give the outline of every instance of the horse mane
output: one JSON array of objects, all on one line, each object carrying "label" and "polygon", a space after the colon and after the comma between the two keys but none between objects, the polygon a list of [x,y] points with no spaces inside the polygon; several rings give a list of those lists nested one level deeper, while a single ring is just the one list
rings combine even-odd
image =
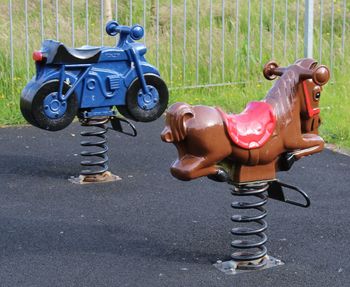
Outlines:
[{"label": "horse mane", "polygon": [[270,90],[264,99],[264,101],[272,105],[273,109],[275,113],[277,122],[280,127],[287,127],[292,120],[293,116],[293,107],[297,99],[295,95],[297,91],[296,86],[300,81],[300,77],[299,72],[301,70],[296,67],[299,66],[310,69],[314,67],[317,62],[312,59],[307,58],[296,61],[293,65],[289,66],[283,74],[276,82]]},{"label": "horse mane", "polygon": [[282,127],[288,126],[293,117],[292,112],[294,104],[296,100],[295,94],[296,92],[296,85],[299,81],[299,78],[297,74],[294,69],[288,69],[276,82],[274,86],[270,89],[264,100],[272,106],[276,116],[277,123]]}]

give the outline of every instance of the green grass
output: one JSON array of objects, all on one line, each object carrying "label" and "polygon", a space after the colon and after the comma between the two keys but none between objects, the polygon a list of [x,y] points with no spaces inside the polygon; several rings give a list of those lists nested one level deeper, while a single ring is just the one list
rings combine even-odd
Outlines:
[{"label": "green grass", "polygon": [[[259,1],[251,0],[250,46],[247,41],[248,29],[248,1],[239,1],[239,26],[238,43],[235,42],[236,13],[235,1],[225,1],[226,7],[224,15],[225,39],[224,48],[221,44],[222,34],[222,19],[221,0],[213,0],[212,64],[209,63],[210,44],[209,17],[210,13],[209,1],[200,1],[199,31],[198,82],[196,78],[196,6],[197,0],[187,0],[187,29],[186,46],[183,50],[183,0],[173,0],[173,57],[171,66],[169,54],[170,48],[170,31],[169,0],[160,0],[159,19],[160,26],[159,43],[156,42],[156,0],[147,0],[146,19],[146,44],[148,48],[147,60],[157,65],[156,47],[159,46],[158,67],[168,85],[174,87],[211,83],[242,82],[247,83],[221,87],[182,90],[178,89],[171,90],[171,102],[184,101],[192,103],[222,106],[229,111],[240,112],[247,102],[263,98],[273,83],[262,79],[262,67],[271,57],[273,47],[271,35],[272,25],[272,0],[264,0],[262,54],[260,59],[259,14]],[[332,82],[325,87],[321,100],[323,124],[321,130],[322,135],[327,141],[350,148],[349,122],[350,94],[347,88],[350,71],[350,26],[346,24],[345,51],[342,50],[342,1],[335,1],[334,34],[334,46],[331,48],[331,1],[325,1],[323,20],[322,55],[319,55],[319,8],[316,0],[315,13],[314,57],[318,59],[322,56],[322,63],[331,66],[330,51],[334,50]],[[14,39],[15,69],[13,83],[10,76],[10,66],[8,1],[0,0],[0,9],[3,13],[0,18],[0,124],[4,125],[24,123],[18,108],[20,93],[27,81],[34,73],[34,63],[30,60],[28,74],[25,49],[24,20],[24,1],[13,0]],[[275,34],[273,56],[281,65],[286,65],[303,56],[303,1],[300,1],[298,40],[298,47],[296,47],[296,0],[289,0],[286,55],[284,53],[284,1],[275,1],[276,5],[274,30]],[[40,24],[39,1],[28,1],[29,43],[29,55],[40,46],[41,39]],[[59,40],[71,46],[71,27],[70,0],[59,0]],[[89,1],[89,45],[101,45],[100,6],[99,1]],[[86,45],[85,26],[85,0],[75,0],[75,46]],[[56,39],[55,16],[55,1],[44,1],[44,37]],[[122,24],[130,24],[128,1],[118,1],[118,21]],[[134,1],[132,23],[143,23],[143,1]],[[113,45],[116,40],[103,34],[104,45]],[[186,65],[183,67],[183,55],[186,55]],[[172,79],[170,75],[170,65],[172,69]],[[235,46],[238,48],[236,57]]]}]

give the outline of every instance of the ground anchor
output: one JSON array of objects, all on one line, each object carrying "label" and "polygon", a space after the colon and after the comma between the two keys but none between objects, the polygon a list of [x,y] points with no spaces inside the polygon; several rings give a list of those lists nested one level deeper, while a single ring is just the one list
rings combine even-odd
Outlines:
[{"label": "ground anchor", "polygon": [[[277,266],[284,265],[284,263],[280,260],[273,257],[266,255],[264,259],[266,263],[258,268],[245,269],[240,267],[241,262],[233,261],[235,260],[223,261],[225,262],[218,260],[214,265],[213,263],[214,267],[228,275],[233,275],[245,272],[250,272],[256,270],[261,270],[266,269]],[[259,265],[259,262],[243,262],[242,266],[246,266],[250,264],[253,266]]]}]

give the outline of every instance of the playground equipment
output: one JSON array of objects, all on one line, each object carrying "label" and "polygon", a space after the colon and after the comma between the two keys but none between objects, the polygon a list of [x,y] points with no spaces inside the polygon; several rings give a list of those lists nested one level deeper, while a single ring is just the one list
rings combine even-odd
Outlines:
[{"label": "playground equipment", "polygon": [[[168,90],[157,69],[146,61],[145,56],[147,49],[144,44],[135,42],[143,37],[144,29],[141,25],[121,26],[115,21],[109,21],[106,26],[107,35],[114,36],[119,35],[119,40],[116,47],[100,47],[84,46],[80,48],[67,48],[63,43],[52,40],[47,40],[43,42],[41,50],[33,52],[36,68],[36,74],[23,90],[21,95],[20,106],[22,114],[27,121],[34,126],[50,131],[58,131],[68,126],[77,115],[83,126],[96,126],[99,131],[83,132],[81,136],[91,136],[98,137],[98,141],[82,141],[81,146],[100,147],[101,151],[83,151],[82,155],[88,157],[100,157],[97,161],[90,160],[82,161],[82,165],[91,168],[82,172],[83,175],[88,177],[87,181],[95,181],[97,177],[104,181],[106,177],[108,158],[106,154],[108,149],[105,134],[108,129],[106,125],[110,120],[112,129],[129,135],[136,136],[136,128],[128,120],[147,122],[155,120],[164,112],[168,103]],[[122,123],[126,123],[131,128],[131,132],[125,132]],[[126,118],[118,117],[115,106],[118,112]],[[91,167],[95,167],[92,171]]]},{"label": "playground equipment", "polygon": [[[172,175],[181,180],[190,180],[204,176],[220,182],[227,182],[233,186],[232,194],[239,197],[254,198],[254,200],[236,201],[230,205],[236,210],[253,212],[232,216],[231,220],[237,224],[231,231],[235,238],[230,245],[236,250],[231,254],[232,261],[218,262],[214,265],[223,272],[234,274],[241,270],[254,270],[281,264],[281,261],[267,255],[265,244],[267,240],[266,230],[267,224],[265,219],[267,212],[264,206],[270,198],[306,208],[311,204],[306,193],[297,187],[280,182],[276,177],[276,172],[289,170],[295,161],[323,150],[324,140],[317,134],[320,123],[319,110],[319,102],[323,85],[327,83],[331,75],[327,67],[320,65],[313,59],[301,59],[287,67],[280,67],[272,60],[264,66],[263,75],[270,80],[280,77],[262,101],[249,103],[241,114],[226,114],[219,108],[204,106],[193,106],[183,103],[176,103],[169,107],[166,116],[166,125],[161,134],[162,141],[176,145],[178,157],[171,166]],[[298,192],[306,202],[297,202],[286,197],[283,188]]]}]

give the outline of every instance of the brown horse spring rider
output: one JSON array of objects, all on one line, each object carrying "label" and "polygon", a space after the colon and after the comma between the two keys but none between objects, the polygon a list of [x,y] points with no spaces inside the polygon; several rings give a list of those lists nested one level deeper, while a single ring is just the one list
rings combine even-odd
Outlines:
[{"label": "brown horse spring rider", "polygon": [[318,66],[316,61],[312,59],[302,59],[287,67],[279,67],[272,61],[266,64],[264,68],[264,76],[270,80],[280,77],[262,101],[250,103],[242,113],[237,115],[227,115],[218,108],[203,106],[193,106],[183,103],[176,103],[169,107],[166,116],[166,125],[161,135],[163,141],[174,144],[178,151],[178,157],[172,165],[171,170],[172,175],[181,180],[189,180],[203,176],[207,176],[221,181],[228,180],[238,183],[275,179],[275,171],[288,169],[294,161],[322,150],[324,146],[324,140],[318,136],[318,127],[320,123],[318,106],[322,87],[328,82],[330,75],[328,68],[322,65]]}]

